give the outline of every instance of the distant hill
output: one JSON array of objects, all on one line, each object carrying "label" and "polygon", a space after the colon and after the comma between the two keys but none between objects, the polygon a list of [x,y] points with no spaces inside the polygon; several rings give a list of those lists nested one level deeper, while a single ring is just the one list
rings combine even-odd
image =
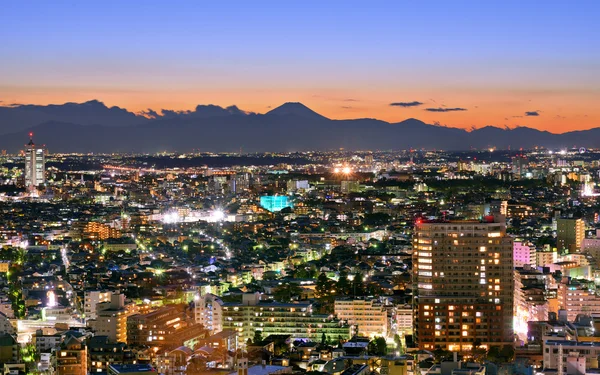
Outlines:
[{"label": "distant hill", "polygon": [[109,107],[96,100],[83,103],[66,103],[62,105],[16,105],[0,108],[0,148],[14,152],[20,150],[27,141],[27,133],[33,130],[37,142],[46,144],[51,152],[132,152],[189,151],[234,152],[242,148],[245,152],[324,150],[343,148],[351,150],[381,150],[418,148],[454,150],[495,147],[502,149],[530,148],[536,146],[557,147],[598,147],[600,143],[600,128],[556,134],[525,127],[505,129],[490,126],[468,132],[462,129],[427,124],[417,119],[409,119],[395,124],[373,119],[335,120],[326,118],[300,103],[286,103],[264,114],[246,112],[234,106],[224,108],[214,105],[200,105],[190,111],[176,111],[164,110],[159,113],[152,111],[136,114],[118,107]]}]

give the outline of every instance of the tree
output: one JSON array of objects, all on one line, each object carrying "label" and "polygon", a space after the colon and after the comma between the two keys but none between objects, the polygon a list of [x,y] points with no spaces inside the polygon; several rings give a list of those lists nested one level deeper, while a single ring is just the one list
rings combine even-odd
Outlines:
[{"label": "tree", "polygon": [[274,291],[273,296],[276,301],[284,303],[289,302],[295,298],[301,296],[302,290],[297,284],[289,283],[288,284],[284,284],[278,287]]},{"label": "tree", "polygon": [[262,341],[263,340],[262,335],[262,331],[260,330],[255,330],[254,336],[253,339],[253,344],[256,344]]},{"label": "tree", "polygon": [[336,289],[339,293],[343,295],[347,295],[350,294],[351,286],[350,281],[349,283],[347,272],[343,270],[340,273],[339,278],[337,282]]},{"label": "tree", "polygon": [[454,354],[450,351],[443,349],[439,346],[437,346],[435,350],[433,352],[434,358],[436,363],[440,363],[447,360],[451,359],[453,355]]},{"label": "tree", "polygon": [[472,354],[471,352],[473,362],[480,362],[483,360],[486,355],[486,353],[485,349],[481,348],[482,343],[481,340],[475,340],[473,343],[472,350]]},{"label": "tree", "polygon": [[515,353],[514,348],[512,345],[504,345],[500,351],[500,358],[505,362],[511,362],[514,358]]},{"label": "tree", "polygon": [[323,331],[321,338],[321,345],[325,346],[327,342],[327,339],[325,334]]},{"label": "tree", "polygon": [[397,350],[402,354],[402,341],[400,335],[396,334],[395,334],[393,339],[396,345]]},{"label": "tree", "polygon": [[369,355],[372,355],[383,356],[387,354],[387,344],[384,337],[376,337],[375,339],[370,342],[369,343],[367,348]]},{"label": "tree", "polygon": [[323,298],[328,297],[331,293],[332,285],[332,281],[324,274],[326,273],[322,273],[318,276],[315,288],[315,292],[318,298]]},{"label": "tree", "polygon": [[352,281],[352,294],[355,296],[363,296],[365,295],[363,275],[359,272],[358,272],[354,275],[354,279]]}]

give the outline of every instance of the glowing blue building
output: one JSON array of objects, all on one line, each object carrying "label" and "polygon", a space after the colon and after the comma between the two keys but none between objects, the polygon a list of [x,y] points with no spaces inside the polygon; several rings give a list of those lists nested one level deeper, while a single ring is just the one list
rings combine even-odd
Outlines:
[{"label": "glowing blue building", "polygon": [[279,196],[260,196],[260,206],[271,212],[277,212],[287,207],[293,207],[293,206],[288,197],[284,195]]}]

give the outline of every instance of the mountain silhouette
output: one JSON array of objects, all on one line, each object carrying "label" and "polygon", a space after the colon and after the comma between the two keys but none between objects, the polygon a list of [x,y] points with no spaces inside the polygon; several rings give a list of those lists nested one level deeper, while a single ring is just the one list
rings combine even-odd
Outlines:
[{"label": "mountain silhouette", "polygon": [[325,117],[315,112],[301,103],[295,102],[288,102],[266,113],[267,116],[296,116],[308,119],[315,120],[329,120]]},{"label": "mountain silhouette", "polygon": [[47,145],[51,152],[140,152],[149,153],[165,151],[187,152],[193,150],[212,152],[237,152],[241,147],[246,152],[326,150],[344,148],[350,150],[397,150],[415,148],[446,150],[460,150],[494,147],[501,149],[531,148],[535,146],[558,148],[575,146],[593,148],[600,144],[600,128],[556,134],[525,127],[510,129],[488,126],[470,131],[462,129],[428,124],[413,118],[394,123],[373,119],[333,120],[319,114],[300,103],[286,103],[264,114],[246,112],[233,105],[225,108],[214,105],[200,105],[189,111],[162,110],[158,112],[148,111],[136,114],[119,107],[108,107],[100,101],[93,100],[83,103],[66,103],[62,105],[16,105],[0,108],[0,148],[13,152],[19,151],[28,140],[27,132],[34,132],[36,142]]}]

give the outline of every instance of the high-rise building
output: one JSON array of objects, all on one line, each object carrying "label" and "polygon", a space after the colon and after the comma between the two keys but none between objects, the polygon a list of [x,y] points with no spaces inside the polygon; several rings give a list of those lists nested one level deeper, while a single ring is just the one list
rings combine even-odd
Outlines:
[{"label": "high-rise building", "polygon": [[471,350],[475,342],[483,347],[506,345],[513,343],[513,251],[511,238],[507,236],[504,220],[490,220],[486,221],[434,222],[417,222],[414,240],[414,249],[415,317],[417,342],[420,348],[430,350],[439,347],[452,351],[462,351]]},{"label": "high-rise building", "polygon": [[41,185],[45,183],[45,159],[44,148],[35,145],[33,141],[33,133],[30,133],[30,142],[26,145],[25,158],[25,185],[28,191],[33,192]]},{"label": "high-rise building", "polygon": [[111,343],[127,343],[127,318],[135,313],[136,305],[125,305],[125,294],[114,293],[109,296],[110,301],[96,303],[95,318],[92,320],[88,320],[89,327],[98,335],[106,336]]},{"label": "high-rise building", "polygon": [[222,323],[222,309],[221,307],[223,303],[218,297],[212,294],[207,294],[196,298],[195,299],[195,322],[205,327],[211,335],[221,332],[223,330]]},{"label": "high-rise building", "polygon": [[566,249],[570,252],[579,252],[585,237],[585,225],[582,219],[559,218],[557,221],[557,248],[559,252]]}]

